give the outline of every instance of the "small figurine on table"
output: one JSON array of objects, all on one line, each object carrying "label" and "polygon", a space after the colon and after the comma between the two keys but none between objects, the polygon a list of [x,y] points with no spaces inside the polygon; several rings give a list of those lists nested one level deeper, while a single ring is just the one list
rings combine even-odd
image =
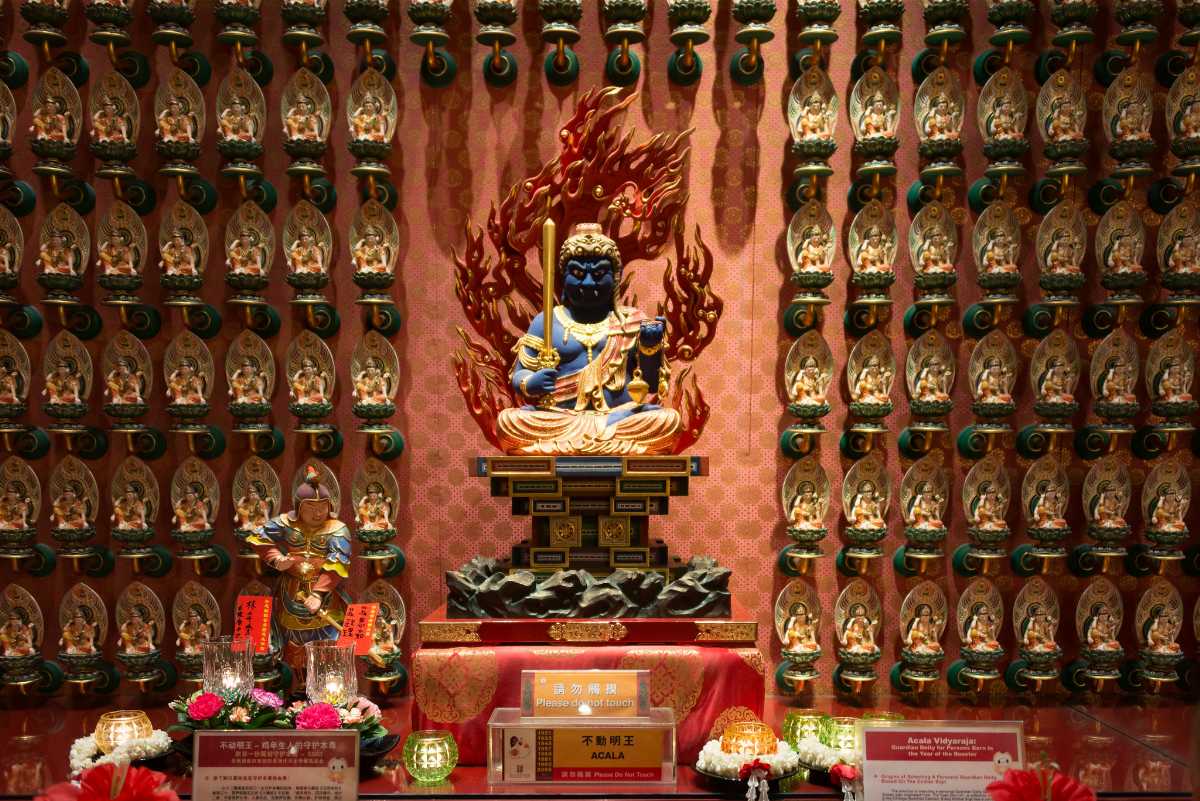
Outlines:
[{"label": "small figurine on table", "polygon": [[265,564],[281,573],[276,588],[278,619],[286,635],[284,659],[291,665],[302,669],[304,664],[304,642],[337,638],[346,606],[350,601],[339,585],[348,578],[351,552],[350,534],[345,524],[336,518],[329,490],[322,485],[319,473],[310,465],[307,469],[304,482],[295,493],[293,510],[272,519],[246,539]]}]

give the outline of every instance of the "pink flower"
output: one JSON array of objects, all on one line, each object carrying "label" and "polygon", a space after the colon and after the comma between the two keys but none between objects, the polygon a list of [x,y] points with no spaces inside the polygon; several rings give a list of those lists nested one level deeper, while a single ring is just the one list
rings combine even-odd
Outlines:
[{"label": "pink flower", "polygon": [[356,707],[348,710],[343,710],[344,714],[342,716],[344,723],[352,725],[360,723],[362,721],[363,717],[361,710]]},{"label": "pink flower", "polygon": [[253,701],[261,706],[273,709],[280,709],[283,705],[283,701],[281,697],[272,692],[258,688],[251,690],[250,696]]},{"label": "pink flower", "polygon": [[187,707],[187,715],[194,720],[201,721],[207,720],[218,714],[224,706],[224,701],[220,696],[214,693],[203,693],[191,701]]},{"label": "pink flower", "polygon": [[372,717],[381,718],[382,714],[380,708],[374,703],[367,698],[360,696],[357,701],[354,708],[361,712],[362,717],[367,718]]},{"label": "pink flower", "polygon": [[340,717],[336,708],[329,703],[316,703],[302,710],[296,717],[296,729],[339,729],[341,724]]},{"label": "pink flower", "polygon": [[249,723],[250,717],[248,710],[245,707],[239,706],[232,709],[229,716],[230,723]]}]

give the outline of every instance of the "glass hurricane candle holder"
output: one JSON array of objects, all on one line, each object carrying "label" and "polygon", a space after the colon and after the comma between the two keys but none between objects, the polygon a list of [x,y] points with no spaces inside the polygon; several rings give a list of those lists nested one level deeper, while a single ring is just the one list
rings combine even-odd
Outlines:
[{"label": "glass hurricane candle holder", "polygon": [[116,710],[102,714],[94,732],[95,742],[104,754],[110,754],[119,747],[131,741],[148,737],[153,733],[153,727],[149,718],[145,712],[140,710]]},{"label": "glass hurricane candle holder", "polygon": [[732,724],[725,729],[721,737],[721,748],[724,753],[734,754],[750,757],[758,755],[775,753],[777,746],[777,739],[770,727],[765,724],[757,722],[741,722]]},{"label": "glass hurricane candle holder", "polygon": [[305,646],[307,667],[306,696],[311,703],[328,703],[338,707],[358,696],[354,647],[353,643],[342,644],[334,640],[307,642]]},{"label": "glass hurricane candle holder", "polygon": [[456,767],[459,756],[457,744],[450,732],[442,730],[420,730],[412,732],[407,738],[403,748],[403,759],[406,770],[418,784],[437,784],[445,780]]},{"label": "glass hurricane candle holder", "polygon": [[235,639],[231,637],[218,637],[202,643],[202,679],[204,692],[223,694],[237,693],[248,694],[255,688],[253,662],[253,652],[251,641],[247,639]]}]

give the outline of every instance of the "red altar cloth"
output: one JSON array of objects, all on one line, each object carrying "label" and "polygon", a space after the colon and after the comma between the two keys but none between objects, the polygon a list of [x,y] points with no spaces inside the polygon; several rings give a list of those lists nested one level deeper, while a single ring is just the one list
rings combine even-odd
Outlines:
[{"label": "red altar cloth", "polygon": [[487,753],[487,722],[496,707],[520,707],[520,675],[524,669],[650,669],[651,706],[673,708],[676,716],[678,758],[681,764],[692,764],[703,744],[724,729],[726,721],[763,715],[765,661],[758,649],[687,645],[625,645],[576,647],[547,645],[479,646],[418,649],[412,660],[412,675],[415,700],[412,709],[412,729],[440,728],[452,731],[458,743],[461,765],[484,765]]}]

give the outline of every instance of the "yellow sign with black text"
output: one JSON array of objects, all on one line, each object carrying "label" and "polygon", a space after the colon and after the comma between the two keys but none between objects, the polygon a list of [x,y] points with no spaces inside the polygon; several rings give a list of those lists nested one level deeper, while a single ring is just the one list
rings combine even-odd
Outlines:
[{"label": "yellow sign with black text", "polygon": [[598,721],[594,728],[577,727],[546,729],[513,728],[504,730],[504,776],[506,781],[515,782],[561,781],[566,782],[650,782],[663,780],[664,734],[662,729],[610,727]]},{"label": "yellow sign with black text", "polygon": [[547,671],[527,671],[523,677],[522,714],[534,717],[594,717],[601,718],[645,716],[648,712],[649,704],[648,672],[633,670],[581,670]]}]

